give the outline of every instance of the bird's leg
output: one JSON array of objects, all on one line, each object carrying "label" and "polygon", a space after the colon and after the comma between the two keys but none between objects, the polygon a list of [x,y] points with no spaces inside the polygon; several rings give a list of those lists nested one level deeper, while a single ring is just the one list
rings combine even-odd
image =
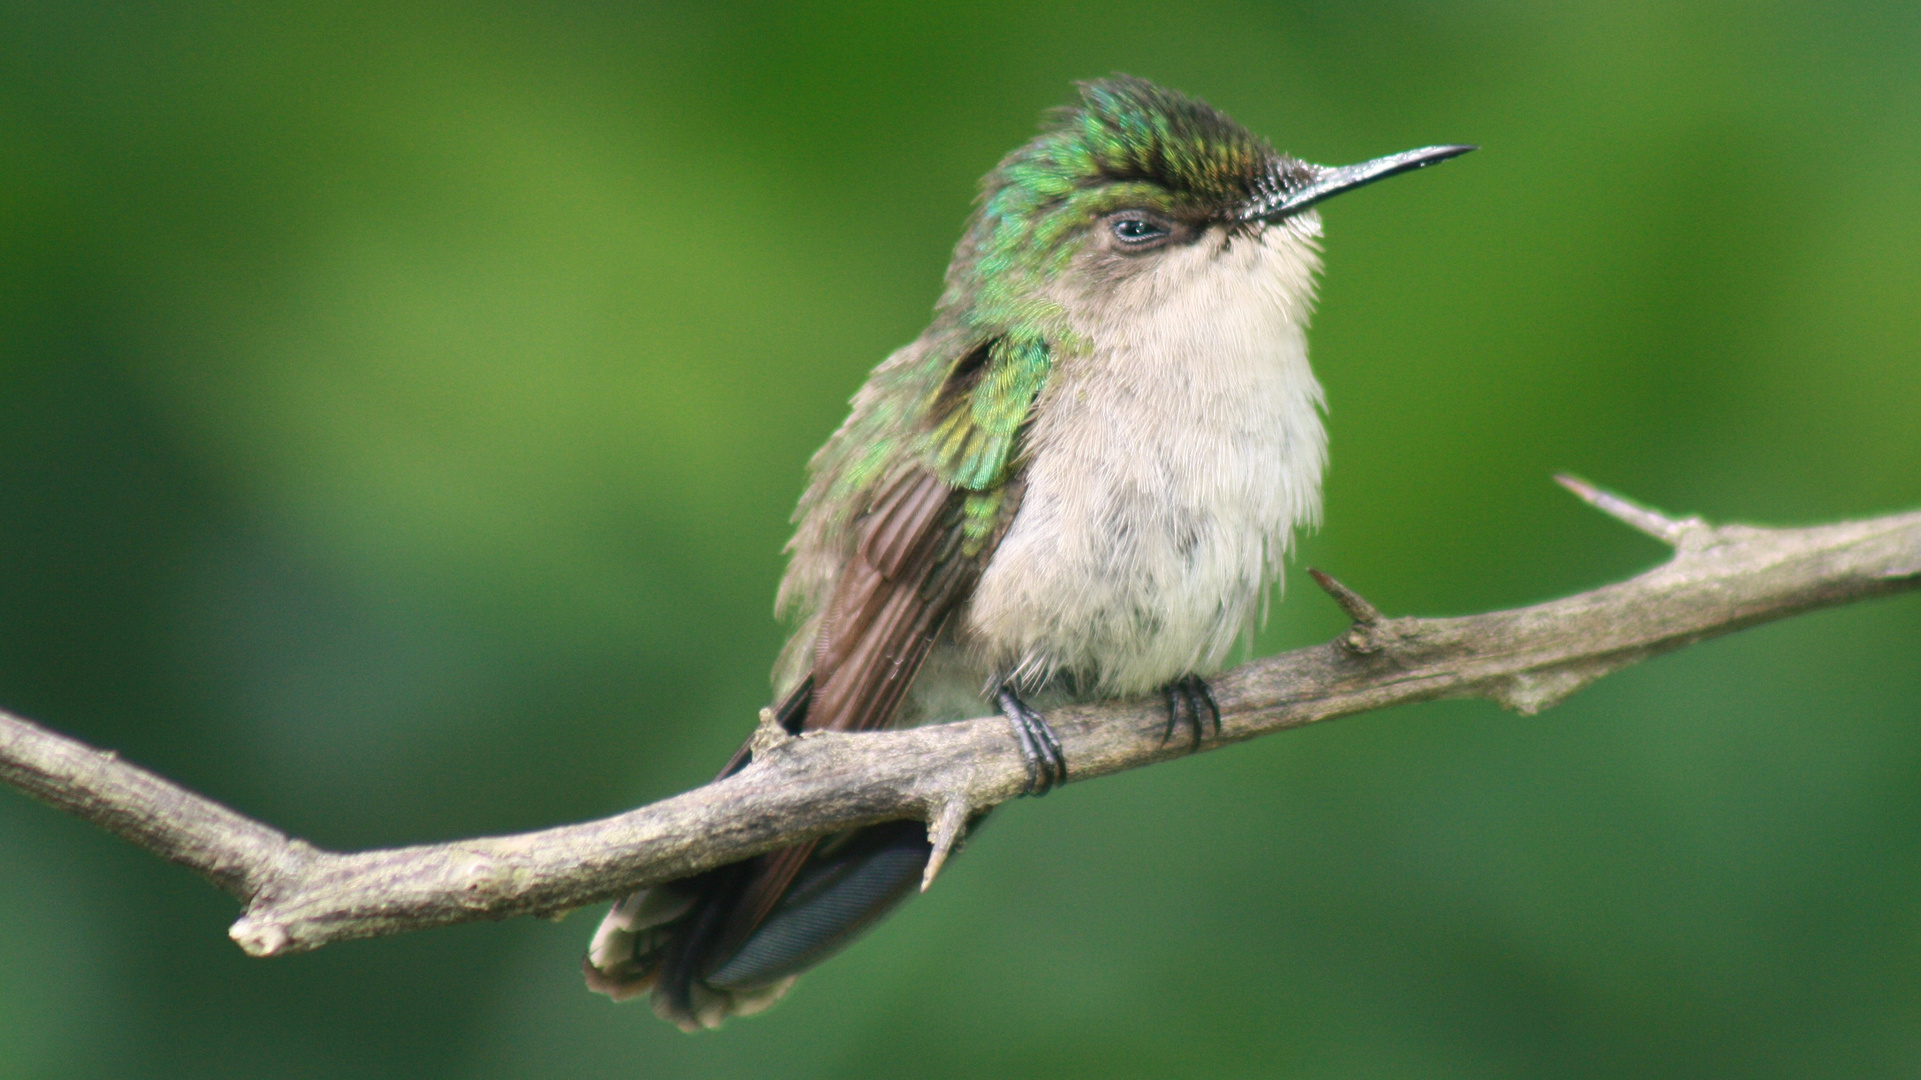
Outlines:
[{"label": "bird's leg", "polygon": [[1024,793],[1038,797],[1046,795],[1053,787],[1066,782],[1068,774],[1067,764],[1058,738],[1042,717],[1023,702],[1011,685],[1003,685],[998,692],[997,700],[1001,710],[1013,726],[1027,770],[1028,783]]},{"label": "bird's leg", "polygon": [[1163,745],[1170,741],[1178,724],[1185,723],[1192,735],[1191,752],[1199,749],[1204,733],[1202,710],[1207,710],[1216,737],[1220,734],[1221,720],[1219,708],[1206,682],[1198,675],[1188,674],[1169,682],[1163,689],[1167,712],[1167,720],[1162,741]]}]

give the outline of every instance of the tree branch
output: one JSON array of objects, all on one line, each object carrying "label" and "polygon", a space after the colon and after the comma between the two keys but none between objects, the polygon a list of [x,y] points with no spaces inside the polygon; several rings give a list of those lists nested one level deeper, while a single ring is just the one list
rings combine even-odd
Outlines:
[{"label": "tree branch", "polygon": [[[252,956],[311,950],[326,943],[484,918],[555,914],[843,828],[902,818],[925,819],[937,846],[929,881],[973,814],[1019,795],[1026,771],[1005,719],[993,717],[891,732],[789,736],[763,711],[752,765],[732,777],[611,818],[524,834],[355,853],[325,852],[80,742],[0,712],[0,780],[197,872],[247,905],[230,936]],[[1698,640],[1796,613],[1921,586],[1921,512],[1802,529],[1769,529],[1671,519],[1577,480],[1559,480],[1593,506],[1675,547],[1669,562],[1626,581],[1531,607],[1458,618],[1388,618],[1332,577],[1312,573],[1356,623],[1335,641],[1242,665],[1211,680],[1221,726],[1198,743],[1203,750],[1323,720],[1439,697],[1483,697],[1524,713],[1538,712],[1606,673]],[[1186,738],[1165,741],[1163,704],[1135,700],[1068,707],[1050,713],[1077,782],[1186,755]]]}]

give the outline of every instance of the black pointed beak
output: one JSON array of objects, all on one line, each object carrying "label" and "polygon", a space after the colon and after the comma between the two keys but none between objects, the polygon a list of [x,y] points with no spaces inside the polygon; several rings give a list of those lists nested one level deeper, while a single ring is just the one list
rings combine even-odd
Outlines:
[{"label": "black pointed beak", "polygon": [[1475,145],[1443,145],[1420,148],[1378,158],[1357,164],[1337,167],[1298,165],[1268,191],[1251,200],[1242,214],[1243,220],[1275,222],[1333,196],[1388,177],[1420,169],[1477,149]]}]

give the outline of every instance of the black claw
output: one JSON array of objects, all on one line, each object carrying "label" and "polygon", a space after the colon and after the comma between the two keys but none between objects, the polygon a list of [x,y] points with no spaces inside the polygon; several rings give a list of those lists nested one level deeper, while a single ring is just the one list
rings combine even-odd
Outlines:
[{"label": "black claw", "polygon": [[1189,729],[1191,734],[1190,752],[1198,752],[1204,733],[1204,725],[1201,713],[1201,704],[1190,677],[1182,680],[1182,695],[1187,707]]},{"label": "black claw", "polygon": [[1028,775],[1028,784],[1024,793],[1042,798],[1054,787],[1066,782],[1068,774],[1064,753],[1057,737],[1045,720],[1024,703],[1012,687],[1002,686],[997,695],[998,704],[1014,728]]},{"label": "black claw", "polygon": [[1201,677],[1190,674],[1173,680],[1164,687],[1167,715],[1167,721],[1162,740],[1163,746],[1171,740],[1177,726],[1185,725],[1191,734],[1191,751],[1199,749],[1205,733],[1204,707],[1217,738],[1221,730],[1221,717],[1218,705],[1205,681]]},{"label": "black claw", "polygon": [[1055,768],[1056,784],[1064,784],[1067,780],[1067,766],[1064,751],[1053,729],[1040,716],[1035,716],[1037,731],[1049,759]]}]

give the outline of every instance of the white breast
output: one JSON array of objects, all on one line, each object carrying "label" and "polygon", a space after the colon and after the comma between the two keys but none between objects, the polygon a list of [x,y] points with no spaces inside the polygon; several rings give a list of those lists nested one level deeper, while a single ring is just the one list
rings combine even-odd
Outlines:
[{"label": "white breast", "polygon": [[1185,673],[1216,671],[1236,641],[1258,621],[1295,527],[1316,521],[1325,452],[1321,391],[1307,363],[1305,331],[1318,261],[1312,237],[1319,223],[1304,216],[1293,225],[1230,241],[1218,234],[1166,255],[1151,271],[1062,302],[1092,348],[1058,363],[1035,413],[1027,444],[1026,488],[1017,517],[987,567],[961,623],[961,637],[977,671],[1034,687],[1065,671],[1084,694],[1117,695],[1143,693]]}]

